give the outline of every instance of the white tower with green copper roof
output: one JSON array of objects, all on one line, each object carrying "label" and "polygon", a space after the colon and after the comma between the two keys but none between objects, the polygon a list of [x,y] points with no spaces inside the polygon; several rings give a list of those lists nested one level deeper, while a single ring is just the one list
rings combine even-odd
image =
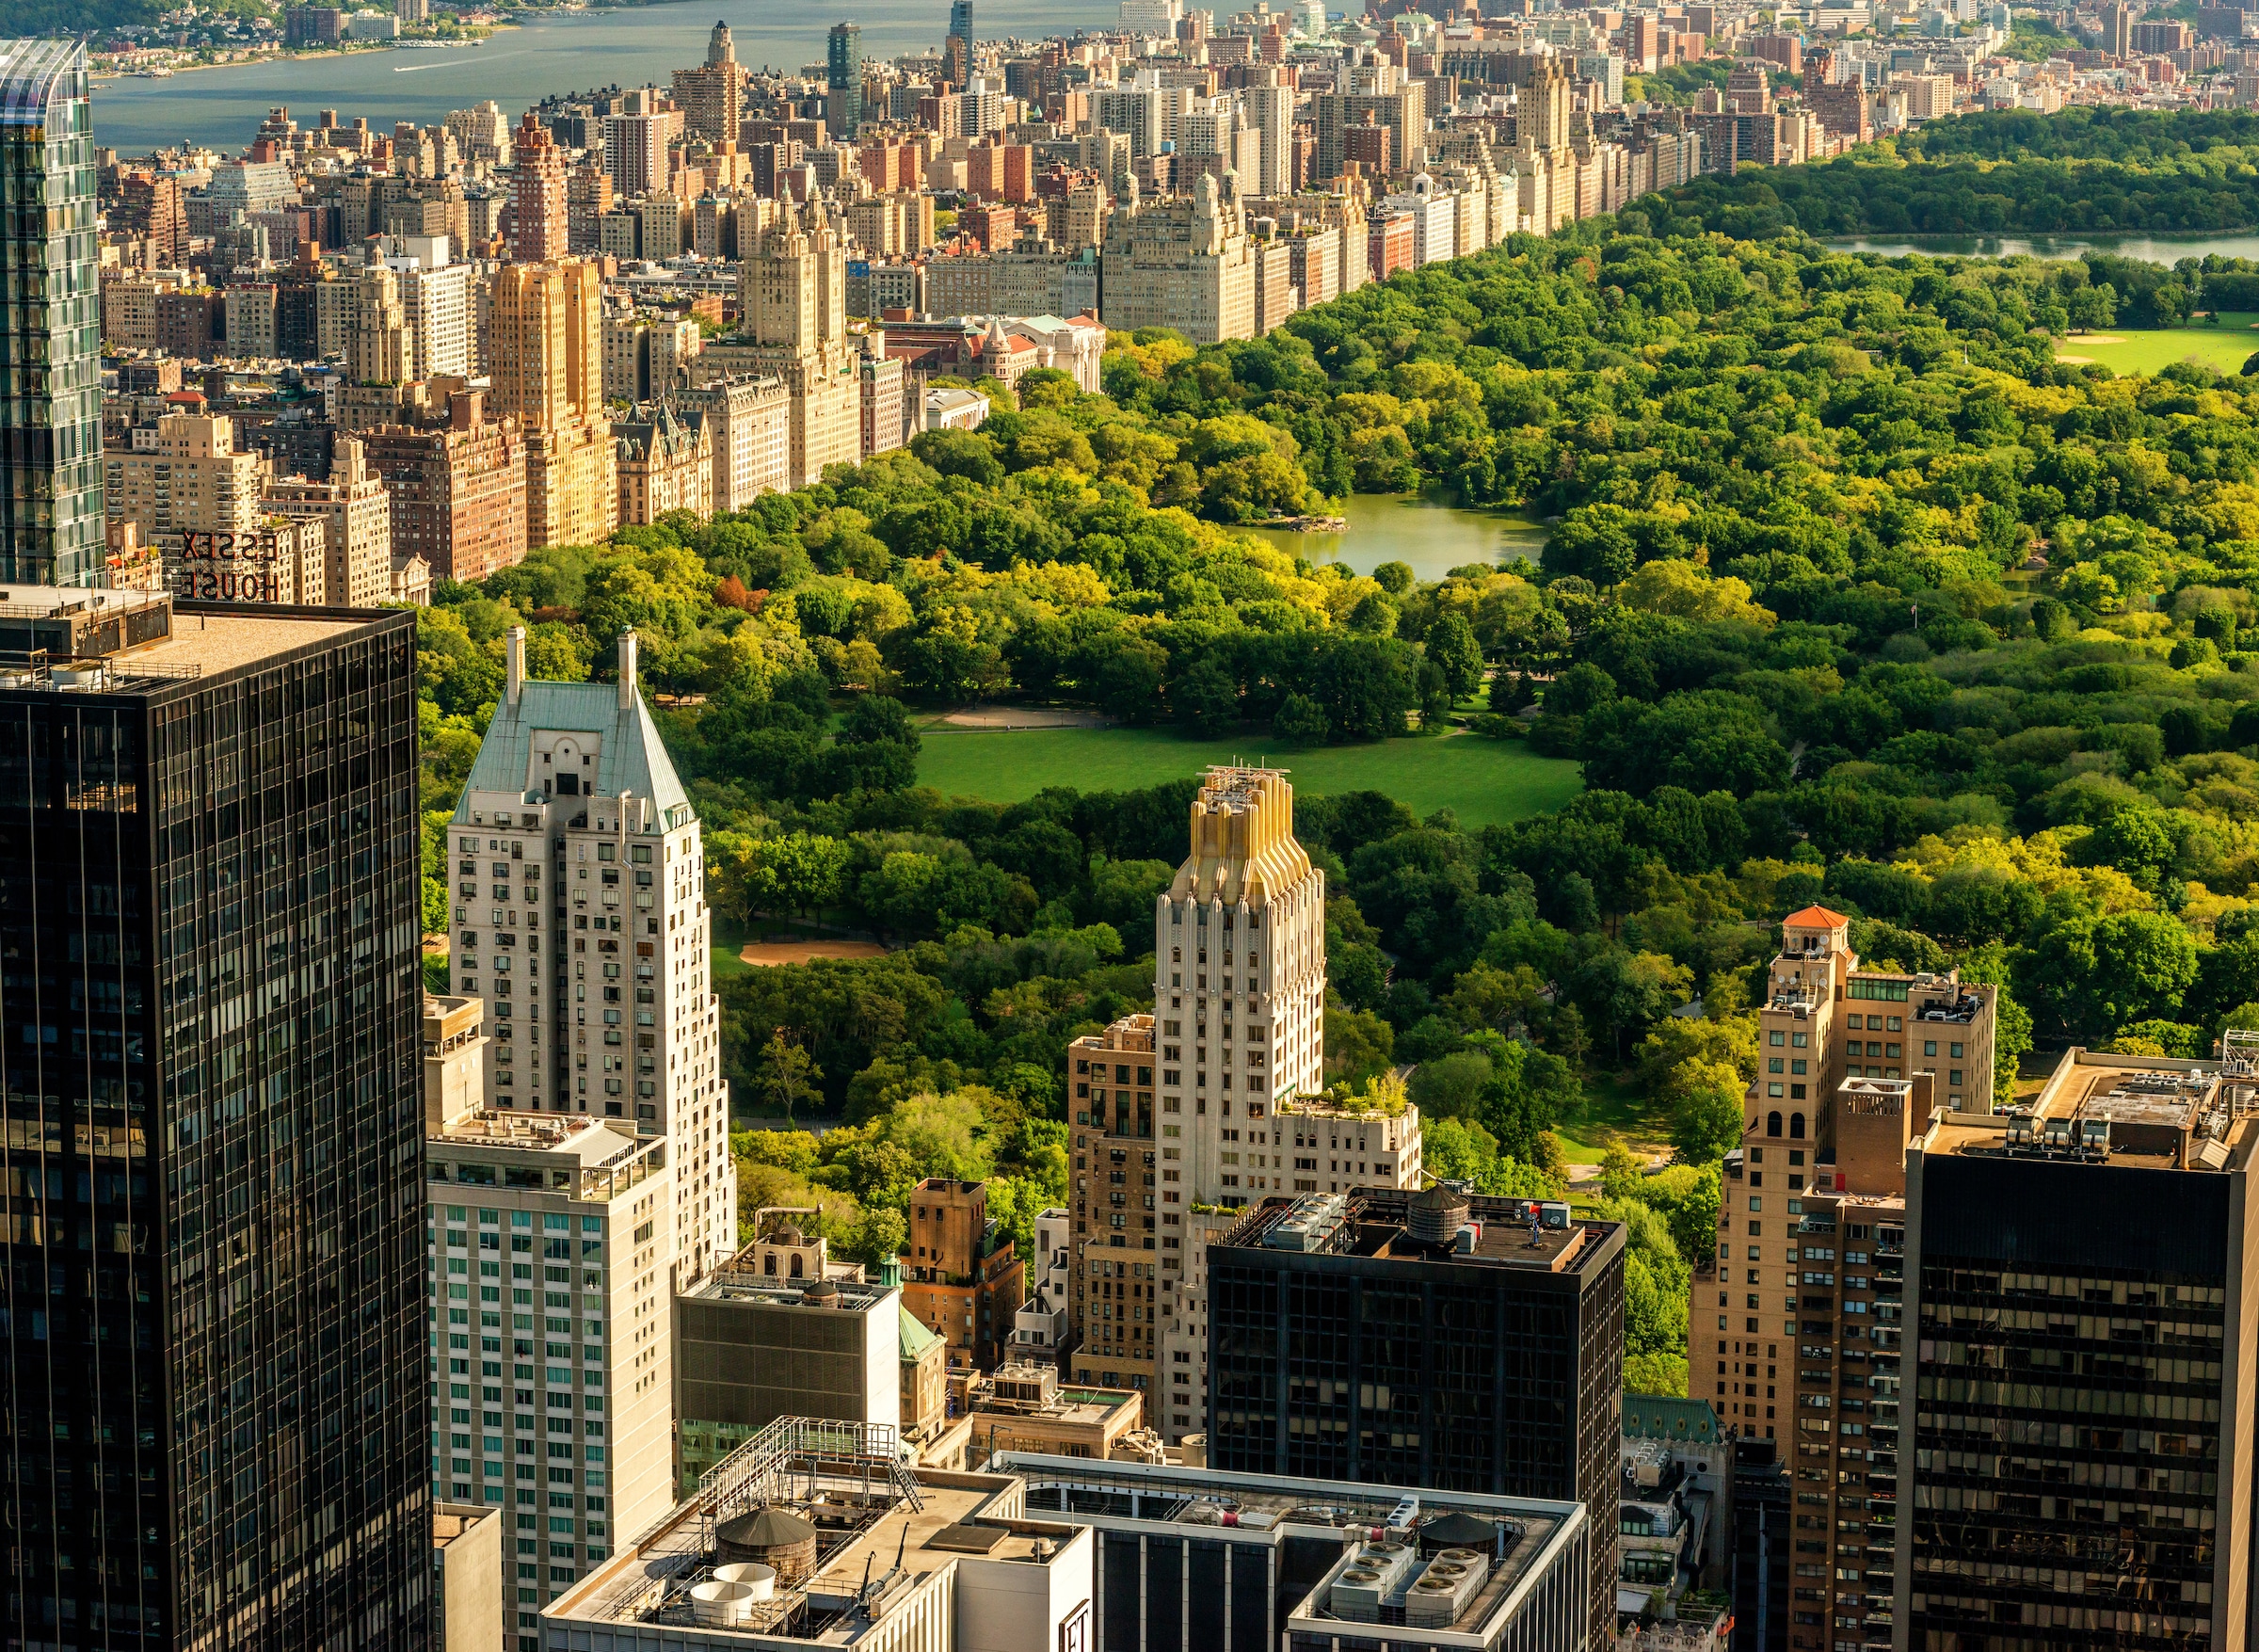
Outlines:
[{"label": "white tower with green copper roof", "polygon": [[620,634],[617,685],[527,681],[522,627],[508,634],[505,687],[450,826],[451,988],[489,1002],[487,1095],[497,1109],[608,1118],[671,1141],[678,1282],[695,1278],[736,1251],[736,1188],[729,1153],[727,1088],[719,1072],[719,1014],[709,974],[710,926],[698,823],[637,688],[633,633]]}]

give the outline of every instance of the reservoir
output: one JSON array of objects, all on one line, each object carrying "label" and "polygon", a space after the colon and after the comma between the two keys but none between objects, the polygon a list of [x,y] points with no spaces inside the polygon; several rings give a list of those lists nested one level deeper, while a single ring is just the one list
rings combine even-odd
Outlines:
[{"label": "reservoir", "polygon": [[2095,252],[2171,266],[2183,258],[2225,257],[2259,259],[2259,233],[2228,233],[2183,236],[2138,234],[2111,235],[2035,234],[2021,236],[1947,235],[1830,238],[1821,243],[1832,250],[1880,254],[1891,257],[1913,255],[2008,257],[2028,256],[2045,259],[2073,259]]},{"label": "reservoir", "polygon": [[[740,63],[790,70],[825,61],[828,25],[845,13],[776,4],[776,0],[704,0],[576,13],[526,13],[522,25],[497,31],[481,45],[447,50],[385,50],[186,71],[165,79],[120,78],[96,82],[93,92],[94,141],[133,156],[184,140],[234,153],[247,147],[270,106],[287,105],[301,126],[311,128],[324,107],[389,133],[395,120],[436,125],[451,111],[493,99],[511,121],[546,96],[610,85],[667,84],[672,70],[702,64],[709,34],[716,19],[729,23]],[[1112,0],[976,0],[974,21],[979,38],[1042,38],[1085,26],[1113,26],[1118,11]],[[938,45],[948,31],[948,0],[862,0],[853,9],[867,57],[889,57]]]},{"label": "reservoir", "polygon": [[1239,529],[1315,564],[1339,561],[1359,574],[1370,574],[1376,566],[1395,560],[1408,564],[1422,584],[1442,580],[1453,567],[1474,564],[1496,568],[1519,560],[1536,561],[1549,532],[1543,524],[1511,514],[1460,507],[1450,489],[1436,488],[1420,494],[1394,495],[1356,493],[1337,508],[1348,522],[1341,533],[1305,533],[1277,529]]}]

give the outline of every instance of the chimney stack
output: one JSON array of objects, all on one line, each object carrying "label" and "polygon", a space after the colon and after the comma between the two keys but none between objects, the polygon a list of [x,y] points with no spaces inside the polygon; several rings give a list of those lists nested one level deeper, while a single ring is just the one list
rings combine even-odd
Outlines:
[{"label": "chimney stack", "polygon": [[636,668],[637,646],[635,635],[632,629],[623,629],[618,638],[618,706],[621,711],[633,710],[637,702]]},{"label": "chimney stack", "polygon": [[525,675],[525,660],[526,628],[521,625],[508,628],[505,644],[505,701],[513,708],[520,704]]}]

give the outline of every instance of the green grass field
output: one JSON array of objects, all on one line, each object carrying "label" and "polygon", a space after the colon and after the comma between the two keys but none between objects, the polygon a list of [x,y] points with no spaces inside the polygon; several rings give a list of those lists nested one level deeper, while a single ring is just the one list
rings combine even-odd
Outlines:
[{"label": "green grass field", "polygon": [[1536,756],[1524,744],[1468,735],[1406,739],[1290,752],[1266,751],[1257,737],[1237,741],[1193,741],[1167,730],[1130,729],[972,731],[928,726],[922,732],[918,778],[946,794],[1001,802],[1021,801],[1048,786],[1069,786],[1084,791],[1137,789],[1202,771],[1208,764],[1264,758],[1288,769],[1298,791],[1312,796],[1370,788],[1400,799],[1422,817],[1448,806],[1466,828],[1508,822],[1558,807],[1581,790],[1578,763]]},{"label": "green grass field", "polygon": [[1668,1144],[1668,1121],[1657,1099],[1642,1090],[1630,1073],[1615,1074],[1594,1069],[1585,1076],[1583,1103],[1571,1115],[1557,1121],[1555,1131],[1569,1163],[1599,1163],[1610,1140],[1620,1138],[1633,1149],[1665,1147]]},{"label": "green grass field", "polygon": [[[2232,377],[2239,372],[2245,361],[2259,348],[2259,330],[2253,330],[2259,315],[2223,312],[2217,326],[2203,324],[2165,329],[2135,330],[2112,327],[2092,337],[2075,334],[2058,342],[2058,360],[2098,363],[2119,373],[2154,374],[2171,363],[2192,358]],[[2098,344],[2097,338],[2122,341]]]}]

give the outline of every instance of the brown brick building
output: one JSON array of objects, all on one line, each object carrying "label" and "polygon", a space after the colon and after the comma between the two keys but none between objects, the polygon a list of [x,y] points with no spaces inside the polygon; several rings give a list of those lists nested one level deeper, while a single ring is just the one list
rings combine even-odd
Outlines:
[{"label": "brown brick building", "polygon": [[522,560],[527,552],[525,484],[522,449],[514,419],[487,420],[480,392],[462,391],[450,396],[445,423],[385,425],[365,435],[369,465],[391,489],[393,556],[423,555],[437,576],[470,583]]},{"label": "brown brick building", "polygon": [[1025,1266],[999,1224],[987,1217],[985,1184],[937,1178],[921,1182],[910,1198],[909,1235],[903,1259],[905,1309],[945,1340],[951,1369],[994,1370],[1009,1339],[1015,1314],[1025,1296]]}]

